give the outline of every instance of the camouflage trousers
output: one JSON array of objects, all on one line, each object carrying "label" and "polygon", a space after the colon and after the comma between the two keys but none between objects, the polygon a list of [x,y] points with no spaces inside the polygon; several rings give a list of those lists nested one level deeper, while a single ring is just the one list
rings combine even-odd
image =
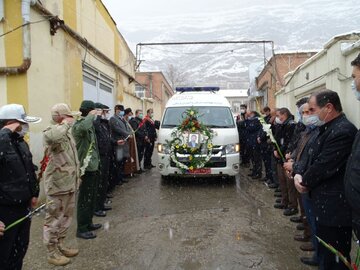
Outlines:
[{"label": "camouflage trousers", "polygon": [[46,213],[43,231],[43,240],[45,245],[49,247],[53,246],[59,242],[59,239],[66,237],[66,234],[72,222],[75,205],[75,192],[73,192],[68,194],[47,196],[47,202],[52,201],[46,208]]}]

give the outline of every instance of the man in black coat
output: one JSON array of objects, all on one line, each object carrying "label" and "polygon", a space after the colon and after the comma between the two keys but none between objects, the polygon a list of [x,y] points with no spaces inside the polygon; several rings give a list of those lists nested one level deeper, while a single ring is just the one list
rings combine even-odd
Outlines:
[{"label": "man in black coat", "polygon": [[129,122],[132,128],[135,132],[135,136],[136,140],[137,148],[138,159],[140,167],[139,173],[143,172],[142,171],[141,166],[141,162],[143,158],[144,154],[145,147],[145,143],[148,139],[147,132],[144,121],[143,120],[143,111],[139,109],[135,111],[135,118],[132,118]]},{"label": "man in black coat", "polygon": [[247,122],[246,131],[248,135],[246,139],[246,144],[250,152],[250,157],[253,164],[253,165],[252,171],[248,176],[252,177],[252,179],[261,179],[262,175],[262,169],[261,152],[260,145],[257,140],[259,132],[261,131],[262,127],[262,126],[258,118],[259,114],[255,111],[251,111],[247,120],[245,121]]},{"label": "man in black coat", "polygon": [[[0,220],[7,226],[28,214],[31,208],[36,207],[39,189],[34,167],[32,160],[32,155],[27,144],[24,140],[24,136],[29,122],[40,122],[40,118],[26,116],[25,111],[22,105],[14,104],[9,104],[0,108],[0,154]],[[4,270],[17,270],[22,268],[23,259],[28,249],[31,219],[27,219],[4,233],[0,240],[0,268]]]},{"label": "man in black coat", "polygon": [[[288,216],[293,215],[298,213],[298,205],[296,193],[296,190],[293,183],[289,182],[286,177],[285,171],[283,167],[284,160],[281,158],[280,154],[275,147],[274,155],[277,160],[277,174],[281,190],[282,197],[280,204],[275,204],[274,207],[280,209],[285,209],[283,214]],[[274,136],[279,146],[282,156],[286,153],[295,129],[296,124],[293,119],[293,116],[287,108],[281,108],[276,111],[276,117],[275,121],[278,125],[275,125],[275,132]]]},{"label": "man in black coat", "polygon": [[[351,240],[351,210],[345,198],[344,177],[346,167],[346,163],[351,151],[351,147],[356,133],[356,128],[346,117],[342,112],[341,102],[337,93],[330,90],[327,90],[315,93],[310,97],[309,104],[309,110],[312,117],[311,122],[315,125],[319,126],[319,134],[310,147],[308,153],[310,156],[306,170],[303,175],[296,174],[294,178],[296,186],[299,192],[303,193],[308,191],[314,207],[314,214],[316,218],[316,230],[317,236],[335,248],[350,260]],[[319,269],[323,270],[344,269],[348,269],[341,261],[337,262],[335,256],[327,248],[320,244],[318,249]]]},{"label": "man in black coat", "polygon": [[144,168],[147,169],[151,169],[156,166],[152,164],[152,158],[155,142],[157,138],[157,134],[156,129],[155,122],[153,119],[153,109],[149,109],[148,108],[146,117],[144,119],[146,132],[148,137],[145,144],[144,161]]},{"label": "man in black coat", "polygon": [[[273,151],[272,144],[267,142],[270,140],[266,132],[261,128],[258,134],[257,142],[259,143],[260,147],[261,155],[264,163],[266,176],[263,180],[270,188],[274,188],[277,187],[274,181],[272,165],[272,159]],[[265,115],[264,120],[266,124],[270,124],[271,118],[271,109],[268,107],[264,107],[263,110]]]},{"label": "man in black coat", "polygon": [[94,122],[94,126],[99,147],[100,165],[100,179],[98,187],[95,210],[94,214],[99,217],[103,217],[107,215],[104,211],[111,210],[111,206],[105,205],[106,200],[106,196],[109,184],[110,174],[110,162],[113,161],[113,148],[117,145],[117,141],[111,138],[110,127],[108,117],[110,111],[109,107],[103,104],[99,103],[95,103],[95,106],[99,113]]},{"label": "man in black coat", "polygon": [[[345,179],[345,191],[346,197],[352,209],[352,223],[353,229],[358,239],[360,239],[360,169],[359,165],[360,159],[360,131],[358,131],[353,145],[351,155],[348,162],[346,170]],[[358,56],[351,64],[353,67],[352,76],[354,81],[352,86],[355,97],[360,101],[360,53]]]},{"label": "man in black coat", "polygon": [[248,167],[250,166],[250,158],[249,151],[248,147],[246,143],[247,133],[246,126],[247,120],[246,122],[247,114],[247,107],[245,104],[241,104],[240,107],[240,117],[238,121],[237,122],[237,127],[239,135],[240,149],[241,166]]}]

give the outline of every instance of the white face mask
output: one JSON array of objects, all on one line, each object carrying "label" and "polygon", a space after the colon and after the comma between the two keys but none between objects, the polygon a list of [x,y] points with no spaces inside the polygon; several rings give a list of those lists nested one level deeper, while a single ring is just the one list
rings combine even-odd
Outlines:
[{"label": "white face mask", "polygon": [[360,94],[359,89],[357,89],[356,85],[354,80],[353,80],[352,84],[351,88],[352,86],[352,90],[357,100],[360,101]]},{"label": "white face mask", "polygon": [[279,124],[283,124],[283,120],[282,122],[279,117],[276,117],[275,119],[275,123]]},{"label": "white face mask", "polygon": [[245,114],[246,112],[246,110],[244,109],[242,109],[240,110],[241,114]]},{"label": "white face mask", "polygon": [[109,120],[109,114],[105,114],[104,116],[104,114],[100,117],[105,120]]},{"label": "white face mask", "polygon": [[24,137],[29,131],[29,124],[21,124],[22,129],[20,129],[22,130],[17,132],[20,136]]}]

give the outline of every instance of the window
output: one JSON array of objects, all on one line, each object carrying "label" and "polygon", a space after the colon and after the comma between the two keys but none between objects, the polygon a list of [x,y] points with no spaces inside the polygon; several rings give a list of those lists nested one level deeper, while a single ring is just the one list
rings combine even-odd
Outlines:
[{"label": "window", "polygon": [[135,89],[135,93],[137,97],[141,98],[145,97],[145,87],[139,84],[136,84]]},{"label": "window", "polygon": [[83,67],[83,94],[85,100],[91,100],[95,102],[99,102],[113,108],[115,101],[113,93],[114,91],[114,80],[105,74],[102,73],[94,68],[84,64]]},{"label": "window", "polygon": [[[211,128],[231,128],[235,127],[234,120],[230,108],[224,107],[193,107],[198,111],[200,116],[198,120],[204,124]],[[188,107],[170,107],[166,109],[162,125],[163,128],[170,128],[175,127],[181,124],[182,117],[184,113]]]}]

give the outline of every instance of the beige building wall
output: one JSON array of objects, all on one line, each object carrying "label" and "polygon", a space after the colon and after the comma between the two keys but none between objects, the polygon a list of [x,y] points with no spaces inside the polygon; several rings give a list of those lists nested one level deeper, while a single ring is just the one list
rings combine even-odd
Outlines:
[{"label": "beige building wall", "polygon": [[295,104],[297,100],[303,97],[308,96],[319,90],[328,89],[335,91],[339,94],[343,107],[343,109],[348,118],[358,127],[360,127],[360,104],[355,98],[351,90],[351,86],[352,80],[351,75],[352,71],[351,62],[360,52],[360,48],[352,50],[349,54],[345,55],[342,50],[342,46],[345,44],[351,45],[360,39],[360,33],[352,35],[345,35],[337,37],[325,44],[324,49],[301,65],[299,66],[297,70],[285,76],[285,81],[287,85],[280,90],[276,95],[276,103],[277,107],[287,107],[294,113],[296,108]]},{"label": "beige building wall", "polygon": [[[74,110],[78,109],[83,98],[83,62],[110,78],[114,81],[113,104],[119,104],[135,109],[142,106],[142,102],[135,94],[135,82],[128,77],[112,64],[89,50],[82,44],[59,27],[55,35],[50,35],[49,21],[46,21],[31,25],[31,51],[32,63],[28,71],[21,76],[13,75],[0,75],[0,106],[10,102],[15,102],[24,104],[28,114],[39,116],[43,118],[42,122],[30,127],[30,146],[33,153],[35,164],[43,157],[42,132],[50,122],[50,109],[55,103],[64,102],[69,104]],[[100,0],[47,0],[42,2],[43,6],[53,14],[64,20],[67,25],[100,51],[134,78],[135,74],[134,68],[135,58],[122,35],[117,29],[115,23]],[[22,47],[22,29],[0,39],[0,67],[20,65]],[[5,6],[7,19],[12,15],[21,21],[21,6],[18,1],[8,1]],[[30,21],[40,21],[46,18],[32,7],[30,15]],[[0,34],[10,29],[4,29],[5,22],[0,22]],[[7,24],[18,25],[17,21],[13,22],[9,19]],[[19,56],[13,62],[11,57],[14,53]],[[17,89],[17,85],[25,88]],[[16,82],[21,78],[21,84]],[[10,98],[8,93],[12,93]]]}]

